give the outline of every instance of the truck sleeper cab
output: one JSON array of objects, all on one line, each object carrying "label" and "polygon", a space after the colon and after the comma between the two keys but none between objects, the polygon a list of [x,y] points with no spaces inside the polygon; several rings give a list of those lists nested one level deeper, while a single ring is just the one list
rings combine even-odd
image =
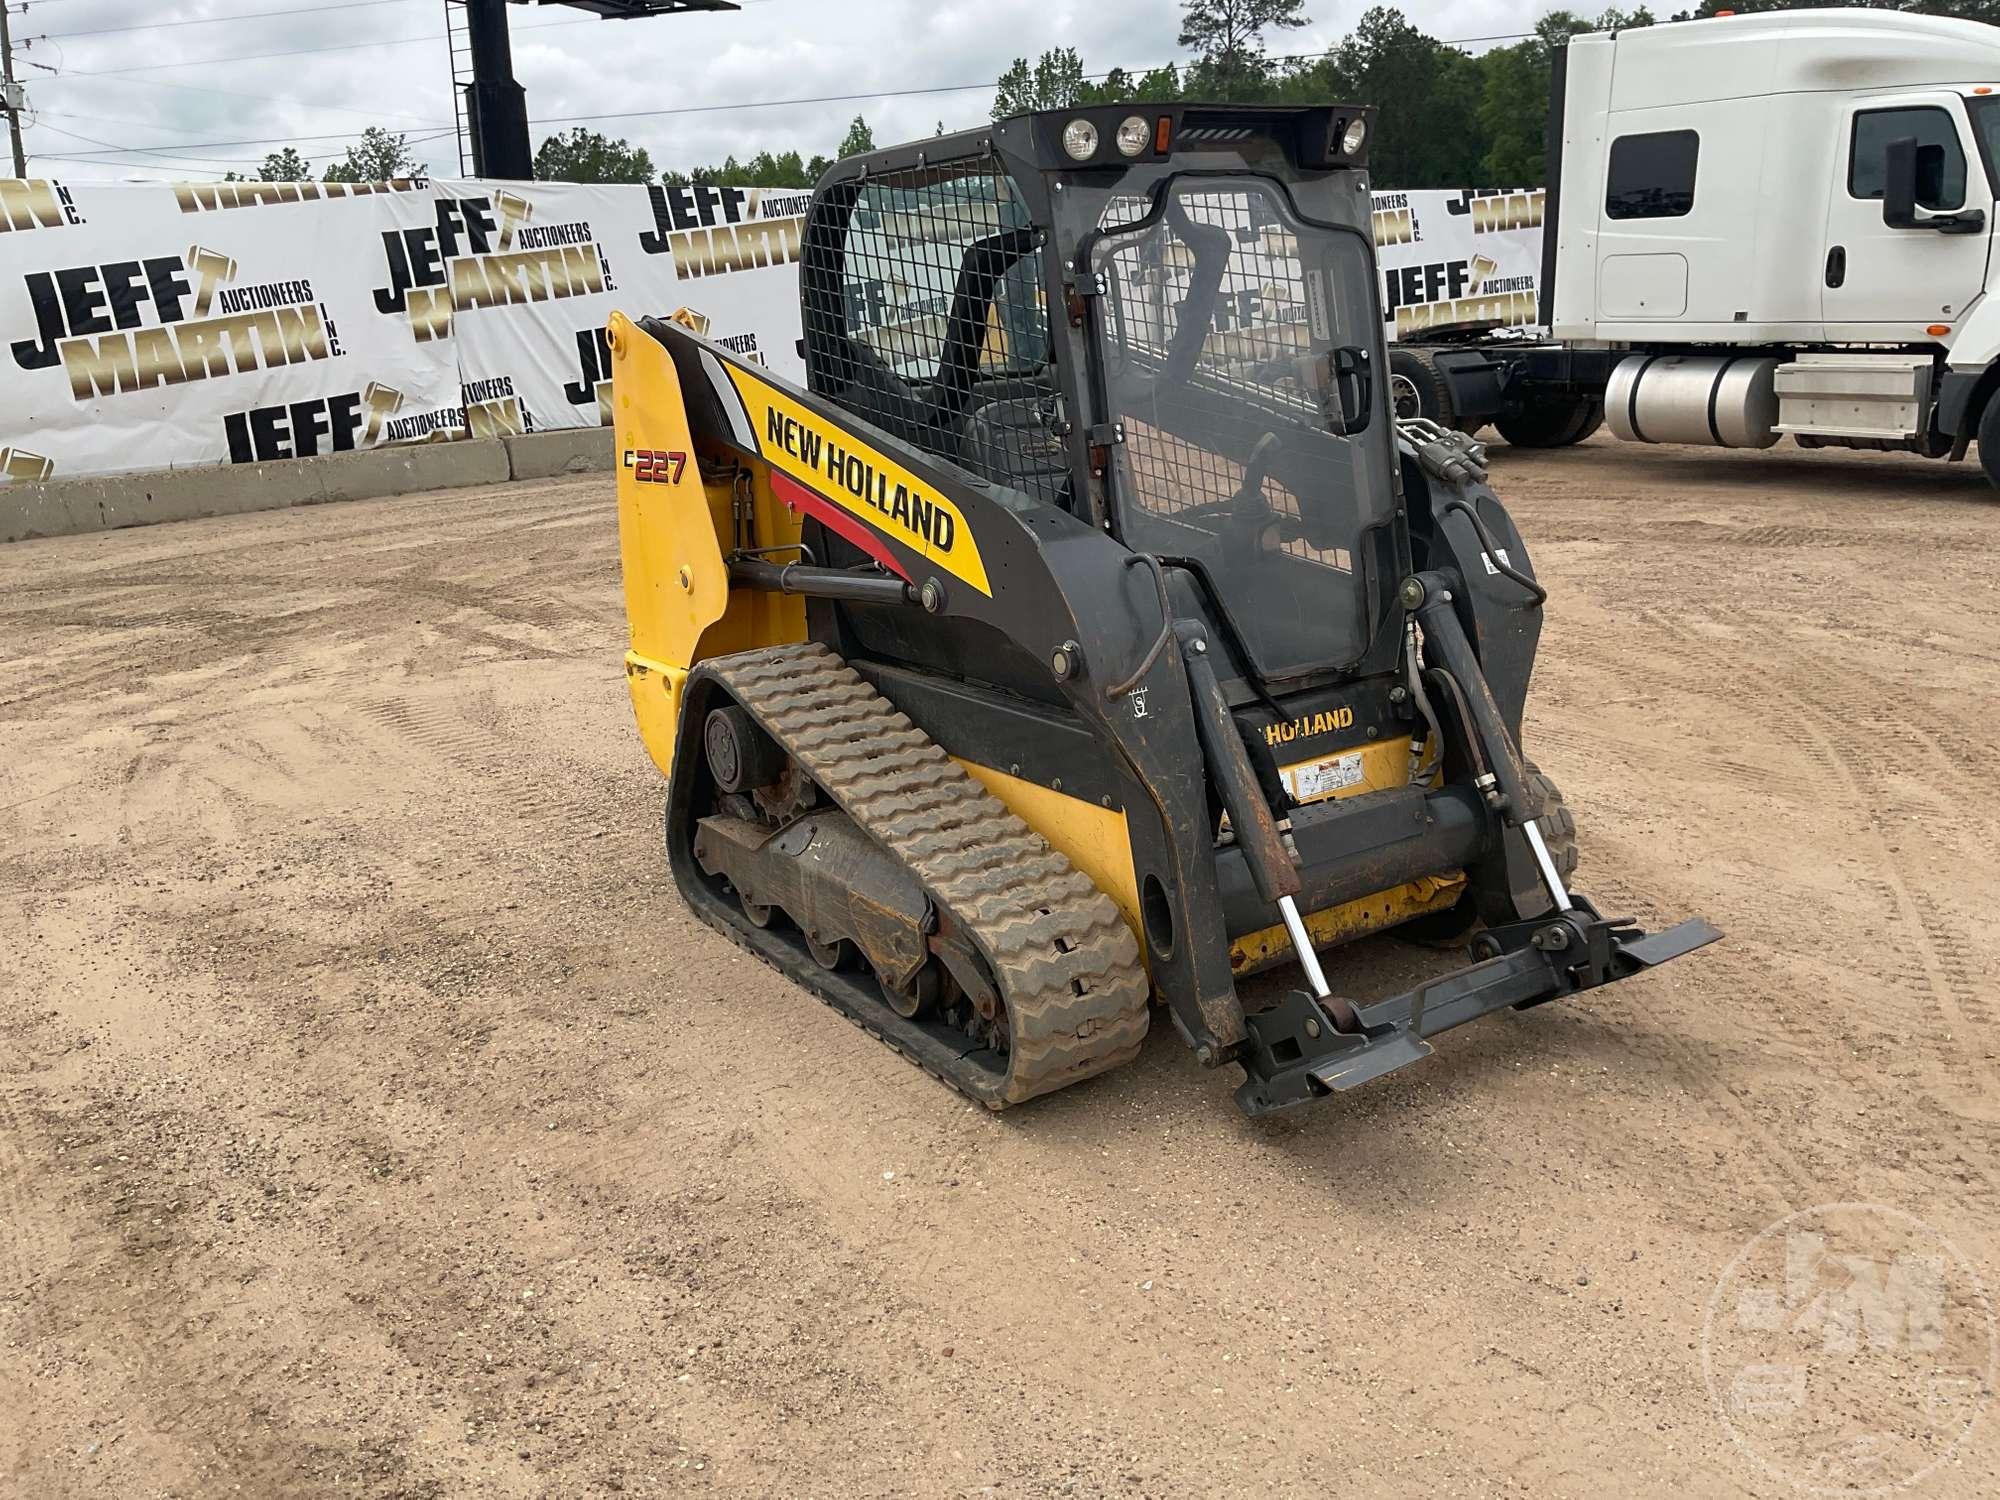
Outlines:
[{"label": "truck sleeper cab", "polygon": [[1494,421],[1512,441],[1551,446],[1587,435],[1594,410],[1624,440],[1763,448],[1790,434],[1803,446],[1887,449],[1961,460],[1987,427],[1981,461],[2000,484],[2000,305],[1988,294],[2000,159],[2000,28],[1954,19],[1864,10],[1795,10],[1578,36],[1558,58],[1553,80],[1541,306],[1555,343],[1428,351],[1459,427]]}]

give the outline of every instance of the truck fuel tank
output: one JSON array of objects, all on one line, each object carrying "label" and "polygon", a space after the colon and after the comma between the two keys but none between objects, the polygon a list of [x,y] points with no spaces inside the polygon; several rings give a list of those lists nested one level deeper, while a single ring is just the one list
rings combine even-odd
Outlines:
[{"label": "truck fuel tank", "polygon": [[1760,356],[1634,355],[1618,363],[1605,388],[1605,420],[1616,436],[1627,441],[1764,449],[1778,443],[1779,400],[1774,386],[1779,359]]}]

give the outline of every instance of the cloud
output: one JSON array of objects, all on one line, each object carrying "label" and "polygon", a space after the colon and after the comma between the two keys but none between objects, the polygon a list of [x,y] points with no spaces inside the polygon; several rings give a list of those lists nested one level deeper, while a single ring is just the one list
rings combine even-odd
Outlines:
[{"label": "cloud", "polygon": [[[1091,72],[1177,60],[1180,4],[1061,4],[1061,0],[747,0],[740,12],[606,23],[554,2],[510,11],[516,70],[527,91],[534,141],[574,121],[623,137],[677,168],[765,150],[831,153],[856,113],[887,143],[988,116],[992,81],[1017,56],[1073,45]],[[15,21],[36,124],[27,133],[41,171],[78,178],[217,176],[295,143],[318,167],[371,123],[406,131],[434,171],[458,170],[446,44],[437,0],[167,0],[144,8],[145,28],[91,37],[76,33],[137,25],[129,0],[67,0],[33,5]],[[1422,1],[1404,9],[1418,25],[1450,38],[1522,31],[1546,8],[1517,0]],[[1357,21],[1361,0],[1306,4],[1314,23],[1271,38],[1271,51],[1308,53],[1333,45]],[[156,150],[108,152],[94,142]],[[249,12],[306,10],[258,19]]]}]

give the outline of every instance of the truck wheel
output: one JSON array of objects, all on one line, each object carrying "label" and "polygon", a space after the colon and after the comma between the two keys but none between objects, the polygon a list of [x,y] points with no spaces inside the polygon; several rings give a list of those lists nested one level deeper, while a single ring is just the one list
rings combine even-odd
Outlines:
[{"label": "truck wheel", "polygon": [[1460,427],[1448,384],[1436,367],[1429,352],[1392,345],[1389,354],[1391,399],[1397,419],[1427,418],[1453,430]]},{"label": "truck wheel", "polygon": [[1977,439],[1981,465],[1989,481],[2000,487],[2000,394],[1989,396],[1979,423]]},{"label": "truck wheel", "polygon": [[1592,435],[1603,423],[1602,400],[1586,397],[1545,399],[1496,417],[1495,426],[1502,437],[1512,446],[1526,448],[1553,448],[1573,445]]}]

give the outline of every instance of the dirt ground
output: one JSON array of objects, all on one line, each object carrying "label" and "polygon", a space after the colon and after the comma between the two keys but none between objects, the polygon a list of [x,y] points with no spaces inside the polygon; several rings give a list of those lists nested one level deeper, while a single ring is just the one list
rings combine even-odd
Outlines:
[{"label": "dirt ground", "polygon": [[[1649,922],[1705,913],[1728,941],[1607,993],[1454,1032],[1426,1064],[1312,1110],[1250,1123],[1163,1023],[1124,1071],[999,1118],[969,1107],[686,915],[661,867],[660,782],[629,721],[613,514],[604,477],[247,516],[0,547],[0,1493],[25,1496],[777,1494],[1793,1494],[1719,1420],[1704,1377],[1705,1311],[1732,1256],[1789,1212],[1849,1200],[1898,1207],[1948,1235],[2000,1295],[2000,746],[2000,505],[1976,472],[1890,457],[1637,451],[1602,441],[1551,455],[1495,451],[1495,473],[1553,590],[1528,744],[1580,813],[1583,890]],[[1997,1412],[1911,1494],[1976,1496],[2000,1489]],[[1440,960],[1380,939],[1330,966],[1348,993],[1387,993]],[[1829,1442],[1868,1416],[1834,1400]]]}]

